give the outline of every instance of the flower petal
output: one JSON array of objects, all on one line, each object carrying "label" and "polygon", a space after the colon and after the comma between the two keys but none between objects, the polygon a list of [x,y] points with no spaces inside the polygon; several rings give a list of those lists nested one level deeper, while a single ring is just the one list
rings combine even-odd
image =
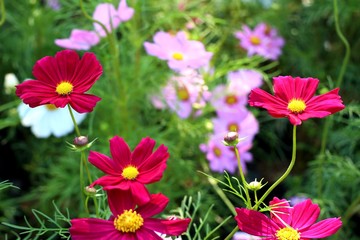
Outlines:
[{"label": "flower petal", "polygon": [[120,239],[121,233],[115,229],[113,222],[101,219],[89,218],[84,218],[80,219],[71,219],[71,226],[69,230],[72,240],[101,240],[116,239]]},{"label": "flower petal", "polygon": [[236,208],[237,216],[234,217],[237,222],[239,229],[249,234],[257,236],[270,237],[274,236],[274,235],[279,228],[275,222],[270,219],[264,214],[256,211],[243,208]]},{"label": "flower petal", "polygon": [[159,219],[146,219],[144,222],[144,227],[161,233],[173,236],[177,236],[180,235],[186,231],[191,220],[190,218],[185,218],[187,219],[177,219],[173,220]]},{"label": "flower petal", "polygon": [[118,189],[125,190],[129,190],[130,188],[130,182],[126,180],[124,180],[122,176],[106,175],[104,176],[103,176],[94,181],[90,186],[92,187],[96,185],[98,185],[102,186],[104,190]]},{"label": "flower petal", "polygon": [[151,155],[156,142],[152,139],[148,137],[144,138],[143,138],[133,151],[131,155],[131,164],[132,164],[139,167],[144,163],[147,158]]},{"label": "flower petal", "polygon": [[164,239],[162,238],[155,233],[155,232],[148,229],[144,227],[143,227],[136,231],[136,239],[133,240],[137,240],[140,239],[153,240],[160,240]]},{"label": "flower petal", "polygon": [[271,202],[270,200],[270,209],[271,207],[270,215],[272,220],[282,227],[285,227],[284,222],[288,224],[290,224],[289,217],[290,206],[287,200],[285,199],[280,199],[276,197],[275,196]]},{"label": "flower petal", "polygon": [[88,158],[88,161],[93,165],[102,171],[107,174],[114,175],[121,175],[121,169],[118,169],[113,160],[107,156],[101,153],[96,152],[94,151],[90,151]]},{"label": "flower petal", "polygon": [[114,136],[111,140],[110,138],[110,148],[111,154],[113,158],[116,165],[122,169],[131,164],[131,151],[129,147],[126,142],[122,138],[118,136]]},{"label": "flower petal", "polygon": [[145,204],[138,207],[137,210],[141,215],[144,218],[149,218],[162,212],[166,207],[169,201],[169,199],[164,195],[160,193],[156,194],[151,194],[151,197],[149,202]]},{"label": "flower petal", "polygon": [[[71,99],[70,102],[71,107],[76,111],[80,113],[83,113],[92,112],[94,107],[96,106],[97,102],[101,100],[101,98],[94,95],[88,94],[81,94],[73,93],[68,97]],[[57,101],[52,102],[51,100],[51,104],[52,103],[58,107]],[[58,98],[55,100],[63,100],[63,98]]]},{"label": "flower petal", "polygon": [[150,194],[145,185],[136,181],[130,181],[126,181],[130,183],[129,184],[131,193],[133,196],[134,200],[138,205],[142,205],[148,203],[150,200]]},{"label": "flower petal", "polygon": [[114,216],[117,217],[117,215],[121,215],[124,211],[124,210],[135,209],[136,205],[134,201],[133,197],[130,191],[126,191],[115,189],[106,191],[107,192],[108,200],[109,207]]},{"label": "flower petal", "polygon": [[51,86],[49,83],[45,84],[43,82],[36,80],[28,80],[16,86],[16,95],[22,99],[24,103],[29,105],[29,106],[33,108],[41,105],[48,104],[50,103],[49,98],[57,97],[58,96],[55,90],[55,87]]},{"label": "flower petal", "polygon": [[320,213],[320,209],[318,205],[312,203],[311,199],[308,199],[298,204],[296,204],[290,212],[291,216],[292,217],[290,226],[296,229],[300,229],[305,228],[315,223],[318,218]]},{"label": "flower petal", "polygon": [[305,229],[299,229],[302,238],[307,238],[311,239],[316,238],[324,238],[334,234],[339,230],[342,225],[340,218],[330,218],[318,222],[311,226]]}]

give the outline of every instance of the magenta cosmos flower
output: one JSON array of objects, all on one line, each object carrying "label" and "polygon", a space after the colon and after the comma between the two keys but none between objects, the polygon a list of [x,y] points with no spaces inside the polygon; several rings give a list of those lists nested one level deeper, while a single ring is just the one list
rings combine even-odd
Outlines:
[{"label": "magenta cosmos flower", "polygon": [[162,60],[168,60],[168,66],[172,69],[178,71],[184,70],[188,68],[197,69],[208,66],[213,54],[206,51],[204,46],[201,42],[192,40],[188,40],[185,32],[178,32],[175,36],[168,33],[160,31],[155,34],[153,38],[154,39],[154,43],[145,42],[144,45],[146,52],[150,55],[155,56]]},{"label": "magenta cosmos flower", "polygon": [[162,219],[152,218],[153,216],[162,212],[168,203],[168,198],[161,194],[152,194],[149,202],[143,205],[137,207],[132,198],[132,194],[126,194],[122,191],[116,190],[110,190],[108,193],[108,199],[109,205],[112,215],[108,220],[92,218],[71,219],[71,225],[70,232],[72,240],[135,240],[139,239],[160,240],[162,239],[156,232],[168,235],[175,236],[179,235],[186,231],[191,219]]},{"label": "magenta cosmos flower", "polygon": [[341,97],[338,94],[339,88],[334,89],[327,93],[318,96],[314,96],[320,80],[313,78],[305,78],[286,76],[280,76],[278,77],[274,77],[274,96],[258,88],[251,91],[249,98],[249,102],[250,106],[265,108],[271,116],[278,118],[287,117],[293,125],[301,125],[302,121],[312,118],[322,118],[346,108],[342,103]]},{"label": "magenta cosmos flower", "polygon": [[336,233],[342,224],[340,218],[329,218],[315,223],[319,216],[320,212],[320,208],[309,199],[298,204],[291,208],[286,200],[279,200],[278,198],[274,198],[270,203],[271,213],[269,218],[264,214],[256,211],[243,208],[236,208],[237,216],[234,218],[237,222],[239,229],[252,235],[265,237],[261,239],[272,240],[285,240],[289,239],[294,240],[303,240],[323,238],[327,237]]},{"label": "magenta cosmos flower", "polygon": [[97,102],[101,100],[99,97],[86,93],[99,78],[102,73],[102,67],[96,57],[93,53],[85,53],[81,59],[75,51],[71,50],[64,50],[57,53],[55,57],[47,56],[37,61],[33,69],[33,74],[37,80],[27,80],[16,86],[16,93],[23,101],[31,107],[35,107],[47,104],[53,104],[58,108],[62,108],[69,104],[76,111],[80,113],[91,112],[95,106]]},{"label": "magenta cosmos flower", "polygon": [[91,151],[88,158],[89,162],[107,174],[93,182],[90,186],[101,185],[106,190],[117,189],[128,190],[133,194],[136,201],[140,204],[150,201],[150,194],[144,185],[145,184],[149,184],[160,180],[166,167],[166,162],[169,156],[167,149],[163,144],[154,152],[153,151],[156,142],[149,137],[142,139],[135,149],[131,152],[129,147],[123,139],[115,135],[110,141],[110,149],[112,158],[97,152]]}]

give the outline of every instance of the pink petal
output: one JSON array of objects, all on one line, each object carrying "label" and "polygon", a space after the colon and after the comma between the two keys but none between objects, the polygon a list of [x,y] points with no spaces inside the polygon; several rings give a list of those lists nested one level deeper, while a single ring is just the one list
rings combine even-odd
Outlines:
[{"label": "pink petal", "polygon": [[123,22],[127,21],[131,19],[134,13],[134,9],[127,6],[126,0],[121,0],[118,7],[117,11],[121,22]]},{"label": "pink petal", "polygon": [[301,237],[312,239],[319,238],[324,238],[334,234],[339,230],[342,225],[340,218],[330,218],[318,222],[311,226],[305,229],[299,229],[300,233],[301,233]]},{"label": "pink petal", "polygon": [[114,189],[129,190],[130,188],[130,186],[129,181],[122,179],[124,178],[120,175],[118,176],[110,175],[107,175],[103,176],[94,181],[90,186],[92,187],[96,185],[98,185],[102,186],[104,190],[110,190]]},{"label": "pink petal", "polygon": [[164,51],[161,47],[161,46],[151,43],[148,42],[144,42],[144,47],[147,54],[157,57],[162,60],[166,60],[168,57],[168,53]]},{"label": "pink petal", "polygon": [[22,99],[25,104],[29,104],[30,107],[37,107],[37,106],[45,104],[50,103],[49,99],[55,98],[59,95],[55,92],[55,88],[49,85],[37,80],[28,80],[16,86],[16,95]]},{"label": "pink petal", "polygon": [[136,205],[134,201],[133,197],[130,191],[125,191],[116,189],[112,190],[105,191],[107,192],[108,200],[109,207],[115,218],[117,215],[121,215],[124,211],[125,210],[135,209]]},{"label": "pink petal", "polygon": [[138,205],[142,205],[148,203],[150,200],[150,194],[145,185],[136,181],[127,181],[130,182],[130,189],[131,193],[133,196],[134,200]]},{"label": "pink petal", "polygon": [[237,216],[234,217],[237,222],[239,229],[249,234],[257,236],[269,237],[273,237],[277,230],[279,230],[279,226],[273,221],[266,216],[266,215],[256,211],[242,208],[236,208]]},{"label": "pink petal", "polygon": [[249,96],[249,100],[248,101],[250,106],[259,107],[261,107],[267,109],[270,115],[277,118],[281,117],[285,117],[287,116],[289,111],[287,110],[288,103],[283,100],[272,95],[261,89],[257,88],[252,90]]},{"label": "pink petal", "polygon": [[[94,19],[102,23],[106,28],[109,32],[118,27],[120,23],[120,20],[117,14],[118,14],[115,8],[112,4],[108,3],[102,3],[97,5],[93,14],[93,19]],[[104,29],[98,23],[94,23],[94,27],[97,32],[98,32],[100,36],[105,37],[106,33]]]},{"label": "pink petal", "polygon": [[120,169],[116,169],[117,167],[112,159],[105,155],[94,151],[90,151],[88,158],[88,161],[93,165],[105,173],[111,175],[121,175]]},{"label": "pink petal", "polygon": [[72,240],[99,240],[118,239],[122,235],[119,231],[115,229],[113,221],[109,221],[101,219],[89,218],[85,218],[81,219],[71,219],[71,226],[69,230]]},{"label": "pink petal", "polygon": [[152,139],[148,137],[144,138],[143,138],[133,151],[131,155],[131,164],[135,165],[140,167],[144,162],[152,153],[154,147],[156,143],[155,140]]},{"label": "pink petal", "polygon": [[[72,108],[79,113],[83,113],[92,112],[94,107],[96,106],[97,102],[101,100],[102,99],[94,95],[88,94],[80,94],[72,93],[69,98],[71,99],[70,102],[69,102]],[[54,104],[53,102],[49,102],[57,106],[57,104],[54,100]]]},{"label": "pink petal", "polygon": [[69,49],[78,50],[88,50],[93,46],[99,43],[100,39],[98,35],[95,32],[91,31],[84,30],[78,29],[73,29],[69,38],[65,39],[57,39],[55,40],[55,44],[61,47]]},{"label": "pink petal", "polygon": [[317,204],[313,204],[311,200],[307,198],[307,200],[295,205],[291,211],[290,213],[291,215],[291,226],[296,229],[300,229],[305,228],[315,223],[318,218],[320,213],[320,209],[318,205]]},{"label": "pink petal", "polygon": [[172,236],[176,236],[180,235],[186,231],[191,220],[190,218],[185,218],[187,219],[177,219],[173,220],[159,219],[146,219],[144,222],[144,227],[155,231],[158,232]]},{"label": "pink petal", "polygon": [[120,174],[122,173],[122,169],[126,167],[131,164],[131,151],[124,139],[118,136],[114,136],[110,141],[110,148],[111,154],[116,164],[121,170]]},{"label": "pink petal", "polygon": [[285,227],[284,222],[288,224],[290,224],[289,218],[290,216],[289,211],[290,213],[290,206],[287,200],[285,199],[280,199],[276,197],[275,196],[271,202],[270,200],[270,206],[271,210],[270,215],[272,220],[277,223],[280,227]]},{"label": "pink petal", "polygon": [[143,227],[136,231],[136,239],[133,240],[136,240],[140,239],[149,240],[160,240],[164,239],[162,238],[153,231],[146,228],[147,227]]},{"label": "pink petal", "polygon": [[141,215],[144,218],[149,218],[162,212],[166,207],[169,201],[169,199],[164,195],[160,193],[156,194],[151,194],[151,196],[150,201],[145,204],[138,207],[137,210]]}]

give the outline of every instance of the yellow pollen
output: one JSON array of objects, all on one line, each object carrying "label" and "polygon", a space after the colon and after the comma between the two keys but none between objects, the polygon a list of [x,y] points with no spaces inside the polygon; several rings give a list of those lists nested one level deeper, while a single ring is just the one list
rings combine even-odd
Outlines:
[{"label": "yellow pollen", "polygon": [[225,99],[225,101],[228,105],[232,105],[237,103],[238,101],[237,97],[234,95],[227,95]]},{"label": "yellow pollen", "polygon": [[131,180],[135,179],[138,175],[139,173],[137,168],[133,166],[129,166],[125,168],[124,167],[122,174],[122,176],[126,179]]},{"label": "yellow pollen", "polygon": [[177,89],[177,94],[178,98],[182,101],[187,101],[189,98],[190,97],[188,91],[185,87],[181,87]]},{"label": "yellow pollen", "polygon": [[172,57],[176,60],[183,60],[183,54],[176,52],[174,53],[173,53]]},{"label": "yellow pollen", "polygon": [[304,101],[300,99],[292,99],[288,104],[288,110],[289,110],[294,113],[299,113],[303,112],[306,108],[306,105]]},{"label": "yellow pollen", "polygon": [[228,131],[231,132],[239,132],[239,127],[236,123],[232,123],[228,125]]},{"label": "yellow pollen", "polygon": [[67,95],[71,93],[73,89],[73,85],[70,82],[64,81],[59,84],[58,84],[56,88],[56,92],[60,95]]},{"label": "yellow pollen", "polygon": [[221,155],[221,151],[220,148],[216,147],[214,147],[213,150],[214,154],[218,157],[222,156]]},{"label": "yellow pollen", "polygon": [[128,233],[130,232],[134,233],[139,229],[140,229],[143,224],[144,221],[141,215],[136,212],[135,210],[131,209],[129,210],[125,210],[122,214],[117,216],[114,220],[114,225],[117,230],[124,233]]},{"label": "yellow pollen", "polygon": [[261,42],[260,38],[256,36],[251,36],[250,38],[250,42],[254,45],[259,45]]},{"label": "yellow pollen", "polygon": [[53,104],[47,104],[44,106],[48,109],[46,110],[52,111],[57,109],[57,107]]},{"label": "yellow pollen", "polygon": [[296,230],[290,227],[284,227],[286,228],[279,229],[276,233],[277,240],[299,240],[300,238],[300,233]]}]

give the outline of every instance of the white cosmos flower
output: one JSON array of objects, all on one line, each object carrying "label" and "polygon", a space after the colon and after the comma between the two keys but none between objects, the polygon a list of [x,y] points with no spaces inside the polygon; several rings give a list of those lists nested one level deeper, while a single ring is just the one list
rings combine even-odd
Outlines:
[{"label": "white cosmos flower", "polygon": [[[56,108],[54,105],[50,104],[39,106],[34,108],[30,108],[27,104],[21,103],[18,107],[18,111],[21,121],[22,125],[26,127],[31,127],[31,130],[34,135],[39,138],[48,138],[51,134],[56,137],[60,137],[64,136],[68,134],[74,130],[74,125],[71,118],[69,111],[67,107],[63,108]],[[72,109],[77,124],[80,124],[85,118],[87,114],[81,114]]]}]

